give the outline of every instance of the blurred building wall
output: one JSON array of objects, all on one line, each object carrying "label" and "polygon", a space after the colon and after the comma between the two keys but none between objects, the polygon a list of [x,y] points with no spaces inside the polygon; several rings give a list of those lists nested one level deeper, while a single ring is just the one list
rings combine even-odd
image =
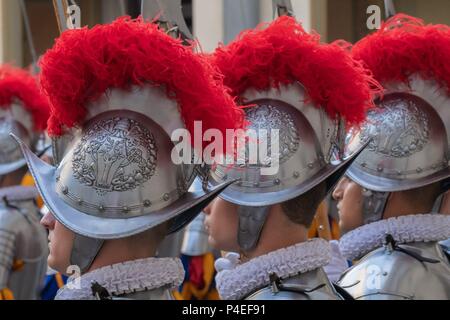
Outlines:
[{"label": "blurred building wall", "polygon": [[21,67],[23,58],[23,38],[21,13],[19,3],[17,0],[0,0],[0,63],[10,62]]},{"label": "blurred building wall", "polygon": [[[351,42],[355,42],[373,31],[368,29],[366,23],[368,18],[367,9],[370,5],[377,5],[380,9],[382,21],[385,19],[384,12],[384,0],[327,0],[327,5],[326,20],[328,24],[326,30],[328,41],[332,41],[338,39],[344,39]],[[394,0],[394,4],[398,13],[403,13],[424,19],[428,23],[437,23],[450,25],[450,0]]]},{"label": "blurred building wall", "polygon": [[[199,40],[202,47],[205,52],[210,52],[214,50],[219,42],[227,42],[234,38],[239,32],[245,29],[254,27],[261,22],[269,22],[273,20],[272,0],[193,0],[193,30],[194,34]],[[306,30],[314,29],[321,34],[323,39],[326,41],[327,31],[327,0],[292,0],[295,14],[298,20],[302,22]]]}]

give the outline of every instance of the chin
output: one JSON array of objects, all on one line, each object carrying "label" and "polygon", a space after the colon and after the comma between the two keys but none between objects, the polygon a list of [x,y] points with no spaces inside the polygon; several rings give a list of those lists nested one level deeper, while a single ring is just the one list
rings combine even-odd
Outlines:
[{"label": "chin", "polygon": [[66,274],[66,270],[63,270],[65,269],[61,267],[61,263],[58,262],[58,259],[54,259],[56,258],[50,253],[47,260],[48,266],[55,271],[56,271],[62,274]]},{"label": "chin", "polygon": [[208,242],[209,246],[210,246],[215,249],[220,250],[217,247],[216,241],[210,236],[208,238]]},{"label": "chin", "polygon": [[60,271],[58,270],[57,270],[54,259],[51,253],[50,253],[47,259],[47,263],[50,268],[56,271]]}]

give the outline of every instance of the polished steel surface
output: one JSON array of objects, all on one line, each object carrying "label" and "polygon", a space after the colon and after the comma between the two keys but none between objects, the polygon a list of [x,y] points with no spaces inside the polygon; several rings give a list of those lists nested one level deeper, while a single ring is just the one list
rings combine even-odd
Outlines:
[{"label": "polished steel surface", "polygon": [[[341,300],[343,299],[335,290],[322,268],[317,269],[291,277],[287,279],[282,279],[283,285],[294,288],[310,290],[316,288],[318,289],[308,292],[303,293],[281,290],[275,293],[271,286],[265,287],[251,294],[243,300]],[[322,287],[318,288],[318,287],[322,285]]]},{"label": "polished steel surface", "polygon": [[445,255],[441,246],[435,242],[417,242],[399,245],[401,247],[410,250],[424,257],[438,260],[438,263],[421,262],[402,252],[390,250],[384,247],[378,248],[367,254],[352,267],[344,273],[337,283],[356,299],[365,300],[436,300],[450,300],[450,265],[448,259]]},{"label": "polished steel surface", "polygon": [[[44,282],[45,275],[47,268],[48,247],[46,230],[40,224],[38,210],[33,199],[23,199],[8,201],[8,207],[4,202],[0,203],[0,288],[7,288],[11,289],[16,300],[31,300],[40,299],[40,291]],[[19,261],[23,262],[23,267],[17,270],[11,270],[14,261]]]},{"label": "polished steel surface", "polygon": [[388,90],[384,97],[378,104],[379,109],[371,110],[368,114],[368,119],[362,129],[359,140],[353,140],[354,144],[370,142],[368,146],[357,158],[346,173],[350,178],[365,188],[376,191],[385,192],[393,192],[417,188],[440,181],[450,176],[449,159],[450,159],[449,148],[450,119],[448,104],[450,100],[435,84],[424,81],[419,78],[412,78],[411,83],[411,89],[407,90],[399,85]]},{"label": "polished steel surface", "polygon": [[[231,179],[241,179],[220,195],[223,199],[239,205],[250,206],[267,206],[292,199],[308,191],[323,181],[336,174],[341,175],[343,169],[364,146],[352,144],[355,149],[347,149],[347,141],[345,137],[345,128],[342,122],[329,118],[325,111],[307,102],[304,89],[298,84],[260,92],[251,90],[244,95],[246,101],[256,106],[246,109],[250,127],[258,136],[248,135],[247,142],[244,146],[237,144],[237,154],[233,164],[219,164],[212,170],[210,181],[213,185]],[[274,137],[279,143],[279,149],[272,144]],[[267,154],[256,153],[262,150],[267,144]],[[253,161],[252,154],[258,154],[257,161]],[[273,172],[266,173],[268,168],[275,168]],[[270,130],[279,130],[272,135]],[[358,133],[355,129],[353,133],[354,138]]]}]

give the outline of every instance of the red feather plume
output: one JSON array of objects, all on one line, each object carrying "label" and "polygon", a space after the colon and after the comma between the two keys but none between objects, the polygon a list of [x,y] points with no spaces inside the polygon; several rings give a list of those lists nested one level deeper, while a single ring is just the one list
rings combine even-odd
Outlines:
[{"label": "red feather plume", "polygon": [[360,63],[351,58],[348,52],[336,44],[321,44],[319,35],[307,33],[293,17],[281,17],[268,25],[263,24],[255,29],[241,33],[238,39],[228,45],[218,48],[211,58],[223,75],[225,85],[230,87],[234,95],[238,96],[248,89],[266,90],[273,87],[277,88],[281,85],[285,85],[298,81],[305,87],[310,98],[316,106],[324,108],[331,118],[342,117],[350,124],[358,124],[365,119],[365,110],[373,106],[372,97],[380,90],[380,86]]},{"label": "red feather plume", "polygon": [[450,67],[449,63],[450,53],[450,27],[445,25],[425,25],[422,20],[402,14],[398,14],[385,22],[378,31],[364,38],[354,45],[352,53],[355,58],[362,61],[371,71],[377,80],[384,83],[398,81],[407,83],[410,75],[417,74],[426,79],[435,79],[450,92]]},{"label": "red feather plume", "polygon": [[202,121],[204,131],[214,127],[225,133],[226,129],[240,128],[243,124],[243,112],[237,106],[221,82],[217,80],[216,70],[203,57],[194,53],[192,47],[182,45],[181,39],[173,39],[155,25],[140,18],[122,17],[110,24],[96,26],[91,29],[83,28],[64,32],[54,45],[43,57],[40,64],[42,70],[41,79],[42,86],[51,101],[52,110],[49,125],[49,133],[53,135],[61,135],[63,126],[72,127],[83,123],[86,113],[86,105],[96,100],[110,88],[128,89],[133,85],[141,86],[148,84],[164,87],[169,97],[177,101],[187,128],[193,133],[194,121]]},{"label": "red feather plume", "polygon": [[6,109],[10,108],[15,99],[19,100],[22,105],[32,116],[34,126],[34,130],[39,131],[45,130],[47,125],[47,121],[49,117],[50,111],[49,103],[47,99],[41,92],[36,78],[30,73],[22,69],[16,68],[9,65],[2,65],[0,68],[0,108]]}]

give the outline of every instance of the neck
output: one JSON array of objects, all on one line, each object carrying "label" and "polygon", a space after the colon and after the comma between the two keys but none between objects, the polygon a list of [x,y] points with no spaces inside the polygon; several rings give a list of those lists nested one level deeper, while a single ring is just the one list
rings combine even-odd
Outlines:
[{"label": "neck", "polygon": [[410,215],[421,214],[425,214],[431,212],[433,207],[434,202],[423,198],[423,201],[415,201],[413,202],[409,200],[400,192],[395,192],[390,195],[388,200],[384,214],[382,219],[387,219],[395,217]]},{"label": "neck", "polygon": [[295,244],[307,241],[307,231],[306,226],[294,223],[285,215],[280,206],[272,206],[265,223],[258,243],[255,249],[247,252],[241,252],[241,261],[246,262],[252,259],[269,253],[277,250],[295,245]]},{"label": "neck", "polygon": [[105,241],[99,253],[87,272],[90,272],[103,267],[129,261],[148,258],[156,256],[157,250],[159,245],[163,239],[165,234],[165,225],[156,227],[152,230],[126,238],[110,240]]}]

